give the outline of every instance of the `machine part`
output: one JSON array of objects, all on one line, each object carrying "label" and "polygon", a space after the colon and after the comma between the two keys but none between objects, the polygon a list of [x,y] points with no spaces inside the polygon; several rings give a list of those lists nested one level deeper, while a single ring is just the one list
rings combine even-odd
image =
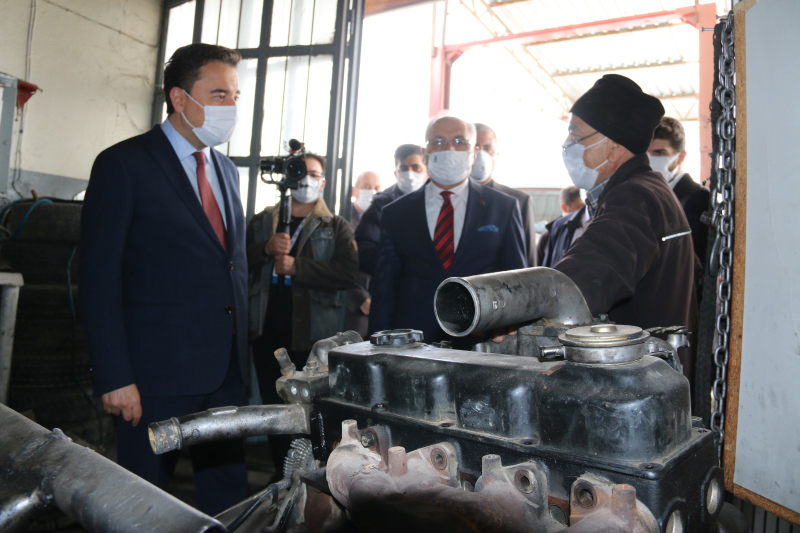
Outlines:
[{"label": "machine part", "polygon": [[[431,432],[447,436],[468,434],[497,439],[512,447],[522,447],[532,453],[537,447],[630,465],[637,461],[657,463],[664,466],[682,451],[695,446],[702,435],[691,430],[689,382],[660,359],[645,355],[627,364],[576,364],[569,361],[540,361],[536,358],[477,353],[415,345],[412,357],[393,347],[382,350],[365,342],[340,348],[330,353],[330,394],[314,403],[318,406],[337,405],[354,414],[362,413],[374,421],[400,417],[415,421],[422,432]],[[377,403],[389,407],[380,414],[372,409]],[[329,421],[326,434],[337,420],[328,417]],[[402,384],[397,383],[396,376],[403,376]]]},{"label": "machine part", "polygon": [[420,330],[404,329],[397,329],[395,330],[388,330],[376,332],[370,336],[370,341],[373,345],[380,346],[403,346],[417,342],[423,342],[423,334]]},{"label": "machine part", "polygon": [[[542,497],[541,509],[562,529],[567,522],[575,531],[625,531],[631,525],[611,510],[585,517],[582,524],[571,523],[572,484],[591,475],[603,481],[610,510],[614,485],[630,485],[635,491],[638,514],[649,528],[654,521],[661,532],[677,510],[685,531],[702,531],[716,524],[714,498],[707,497],[709,481],[718,472],[714,434],[692,423],[688,381],[660,358],[649,354],[673,349],[666,342],[646,336],[646,332],[630,330],[619,344],[636,337],[638,344],[616,347],[570,347],[585,350],[641,350],[636,359],[622,364],[583,364],[567,360],[545,361],[536,358],[474,353],[415,344],[404,347],[381,347],[365,343],[344,346],[329,353],[331,393],[315,401],[315,419],[322,430],[311,435],[316,450],[329,450],[327,477],[331,492],[361,527],[385,530],[387,523],[427,529],[445,527],[433,518],[436,501],[447,501],[447,509],[455,509],[461,500],[437,487],[419,500],[417,518],[390,514],[412,497],[385,496],[402,487],[394,478],[378,481],[392,462],[397,472],[413,471],[410,460],[390,459],[390,454],[408,458],[418,452],[432,470],[445,462],[433,449],[449,443],[457,454],[445,454],[447,469],[456,464],[461,493],[478,492],[486,456],[495,455],[514,468],[507,479],[517,495],[538,494]],[[445,521],[453,530],[492,531],[503,529],[464,521],[471,511],[459,508],[458,516]],[[350,463],[349,479],[333,467],[357,445],[362,462]],[[498,520],[505,520],[513,500],[508,494],[497,504],[481,504],[493,509]],[[376,432],[376,443],[367,437],[367,448],[361,440],[367,430]],[[539,531],[540,517],[527,521],[529,530]],[[383,445],[379,430],[398,439]],[[379,512],[369,511],[368,494],[372,494]],[[358,426],[336,427],[344,420],[355,419]],[[344,447],[346,434],[352,431],[352,447]],[[544,472],[544,480],[524,472],[522,464],[531,473]],[[350,488],[335,491],[336,479]],[[356,493],[364,497],[357,505],[350,501]],[[402,384],[392,378],[402,374]],[[573,337],[573,343],[588,341]]]},{"label": "machine part", "polygon": [[274,355],[276,359],[279,364],[282,376],[289,378],[295,373],[296,367],[291,360],[287,351],[285,348],[280,348],[277,350],[275,350]]},{"label": "machine part", "polygon": [[279,395],[285,402],[293,404],[303,404],[308,405],[312,403],[314,399],[328,394],[329,390],[328,374],[319,371],[316,361],[309,361],[306,365],[303,371],[294,373],[291,377],[280,377],[276,383],[276,388]]},{"label": "machine part", "polygon": [[442,282],[435,293],[434,304],[437,321],[445,332],[456,337],[461,337],[477,332],[508,326],[523,324],[542,318],[567,326],[580,326],[592,324],[592,317],[582,294],[574,282],[565,275],[555,270],[543,267],[531,268],[479,275],[463,278],[450,278]]},{"label": "machine part", "polygon": [[580,477],[572,484],[570,503],[571,510],[569,527],[564,531],[589,532],[656,533],[660,531],[656,519],[647,507],[637,500],[635,488],[627,484],[614,484],[607,480],[590,475]]},{"label": "machine part", "polygon": [[[283,479],[270,485],[260,493],[250,498],[246,507],[228,526],[228,531],[232,532],[238,530],[268,499],[273,506],[276,502],[280,491],[289,489],[289,494],[284,497],[276,515],[272,528],[277,528],[278,524],[285,523],[291,510],[291,506],[287,504],[287,500],[292,500],[296,503],[300,485],[300,476],[314,468],[314,460],[311,442],[307,439],[296,439],[290,444],[290,449],[284,462]],[[229,510],[222,514],[226,516],[229,514]],[[268,528],[263,531],[273,530]],[[256,530],[262,530],[260,526]]]},{"label": "machine part", "polygon": [[197,444],[221,440],[261,435],[290,434],[310,434],[310,428],[307,410],[301,405],[264,405],[262,406],[230,407],[215,408],[206,411],[150,424],[148,432],[152,449],[157,455]]},{"label": "machine part", "polygon": [[567,346],[572,346],[590,348],[612,348],[623,347],[642,343],[650,335],[638,327],[612,324],[599,324],[595,325],[579,327],[570,329],[560,337],[560,341]]},{"label": "machine part", "polygon": [[156,531],[195,532],[227,531],[220,522],[201,513],[89,449],[73,443],[58,430],[50,431],[32,422],[4,405],[0,405],[0,471],[0,530],[11,533],[25,531],[34,513],[55,506],[91,532],[127,532]]},{"label": "machine part", "polygon": [[345,506],[360,528],[369,531],[405,531],[415,526],[438,531],[502,531],[506,532],[613,531],[629,533],[656,533],[659,527],[653,515],[636,497],[635,488],[625,484],[614,485],[607,481],[590,475],[583,476],[573,483],[570,527],[565,529],[566,515],[559,505],[549,504],[547,471],[537,460],[504,467],[500,455],[490,454],[483,456],[480,476],[474,484],[458,482],[462,475],[458,450],[448,443],[440,443],[407,453],[402,446],[389,447],[385,455],[363,448],[357,439],[362,433],[354,420],[343,421],[341,443],[331,455],[326,474],[331,491],[339,502]]},{"label": "machine part", "polygon": [[677,349],[674,344],[670,342],[657,337],[652,336],[652,332],[647,331],[651,333],[651,337],[646,341],[646,349],[648,354],[652,356],[657,357],[663,360],[679,373],[683,374],[683,367],[679,358]]},{"label": "machine part", "polygon": [[356,331],[347,331],[338,333],[334,336],[316,341],[312,348],[309,358],[306,364],[306,367],[313,362],[317,362],[317,368],[321,371],[327,371],[328,367],[328,354],[331,349],[349,344],[363,342],[361,337]]},{"label": "machine part", "polygon": [[649,338],[649,334],[638,327],[610,324],[599,324],[590,326],[584,326],[571,329],[559,336],[559,340],[564,346],[565,359],[574,363],[591,364],[614,364],[634,362],[642,357],[647,351],[644,342]]},{"label": "machine part", "polygon": [[719,144],[713,158],[717,163],[715,186],[711,193],[714,203],[712,224],[716,230],[716,241],[712,249],[717,255],[711,257],[711,267],[718,270],[719,281],[717,295],[719,302],[717,306],[718,312],[716,323],[717,345],[714,354],[716,374],[712,391],[714,403],[709,426],[719,437],[718,454],[721,461],[723,453],[725,414],[725,403],[727,391],[727,375],[731,329],[731,308],[734,231],[735,174],[736,169],[735,154],[736,129],[735,110],[735,81],[734,14],[731,10],[721,23],[723,27],[721,34],[722,53],[718,66],[719,76],[714,95],[722,110],[716,125],[716,133],[719,138]]},{"label": "machine part", "polygon": [[291,483],[285,479],[272,484],[255,496],[251,505],[228,526],[227,531],[232,533],[241,527],[245,522],[265,501],[270,500],[270,504],[274,504],[280,490],[288,488]]}]

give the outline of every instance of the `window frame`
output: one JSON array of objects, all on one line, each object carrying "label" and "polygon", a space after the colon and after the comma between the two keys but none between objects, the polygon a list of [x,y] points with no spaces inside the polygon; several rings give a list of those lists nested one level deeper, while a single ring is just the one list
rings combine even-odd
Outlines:
[{"label": "window frame", "polygon": [[[249,168],[249,178],[245,208],[247,221],[254,215],[256,195],[260,173],[259,169],[267,69],[267,61],[272,58],[326,55],[332,56],[333,62],[326,153],[326,186],[322,196],[330,210],[346,218],[350,216],[353,153],[361,40],[365,0],[337,0],[334,40],[330,44],[307,45],[270,46],[273,9],[273,0],[263,0],[261,34],[257,48],[237,48],[244,60],[257,59],[253,122],[249,155],[229,157],[236,166]],[[163,75],[170,10],[191,1],[195,1],[195,12],[192,43],[201,43],[201,39],[205,0],[164,0],[158,52],[158,63],[156,75],[156,89],[153,100],[152,121],[154,125],[160,123],[165,99],[163,91]]]}]

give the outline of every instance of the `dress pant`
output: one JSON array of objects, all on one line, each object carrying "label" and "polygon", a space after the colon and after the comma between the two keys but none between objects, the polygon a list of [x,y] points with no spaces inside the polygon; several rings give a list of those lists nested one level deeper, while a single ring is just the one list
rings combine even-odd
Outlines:
[{"label": "dress pant", "polygon": [[[168,397],[142,396],[141,400],[143,416],[136,428],[118,416],[118,464],[160,488],[166,490],[178,459],[178,450],[157,456],[153,453],[148,436],[148,427],[150,423],[166,420],[172,417],[179,417],[217,407],[246,405],[246,394],[235,351],[236,341],[234,337],[231,359],[223,384],[214,392],[203,395]],[[212,517],[247,497],[247,482],[243,443],[241,439],[196,445],[189,448],[197,487],[198,509]]]}]

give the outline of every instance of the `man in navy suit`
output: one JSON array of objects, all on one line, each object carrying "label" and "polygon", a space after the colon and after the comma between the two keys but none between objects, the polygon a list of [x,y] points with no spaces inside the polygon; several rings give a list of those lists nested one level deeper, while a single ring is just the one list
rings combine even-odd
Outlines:
[{"label": "man in navy suit", "polygon": [[435,319],[433,304],[436,288],[444,279],[523,268],[527,266],[521,213],[516,199],[498,191],[472,183],[469,179],[476,153],[476,134],[474,126],[454,117],[447,116],[431,121],[426,132],[425,160],[430,178],[429,182],[421,189],[403,196],[385,207],[381,218],[381,247],[373,285],[373,302],[370,317],[370,332],[400,328],[420,329],[428,343],[447,338]]},{"label": "man in navy suit", "polygon": [[[106,411],[118,416],[118,464],[165,489],[177,461],[176,452],[156,457],[150,448],[147,429],[150,423],[212,408],[245,403],[247,308],[247,271],[244,221],[236,167],[229,159],[210,147],[229,141],[236,123],[239,52],[218,46],[197,44],[178,49],[164,70],[168,118],[147,133],[128,139],[100,153],[93,167],[82,214],[80,288],[83,317],[93,369],[95,394],[101,396]],[[246,497],[246,477],[241,440],[191,447],[200,510],[214,515]]]}]

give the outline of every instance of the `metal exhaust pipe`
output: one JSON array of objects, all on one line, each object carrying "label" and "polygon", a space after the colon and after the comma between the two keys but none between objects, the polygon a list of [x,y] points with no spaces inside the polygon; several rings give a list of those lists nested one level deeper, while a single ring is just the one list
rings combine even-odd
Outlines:
[{"label": "metal exhaust pipe", "polygon": [[252,436],[282,434],[310,434],[308,415],[306,408],[300,405],[262,405],[241,407],[222,407],[150,424],[148,432],[152,449],[157,455],[201,443]]},{"label": "metal exhaust pipe", "polygon": [[547,319],[565,326],[579,326],[592,324],[592,317],[584,298],[577,286],[569,277],[558,271],[544,267],[529,268],[458,278],[449,278],[440,284],[435,294],[434,305],[437,321],[445,332],[456,337],[462,337],[473,333],[532,321],[538,319]]}]

